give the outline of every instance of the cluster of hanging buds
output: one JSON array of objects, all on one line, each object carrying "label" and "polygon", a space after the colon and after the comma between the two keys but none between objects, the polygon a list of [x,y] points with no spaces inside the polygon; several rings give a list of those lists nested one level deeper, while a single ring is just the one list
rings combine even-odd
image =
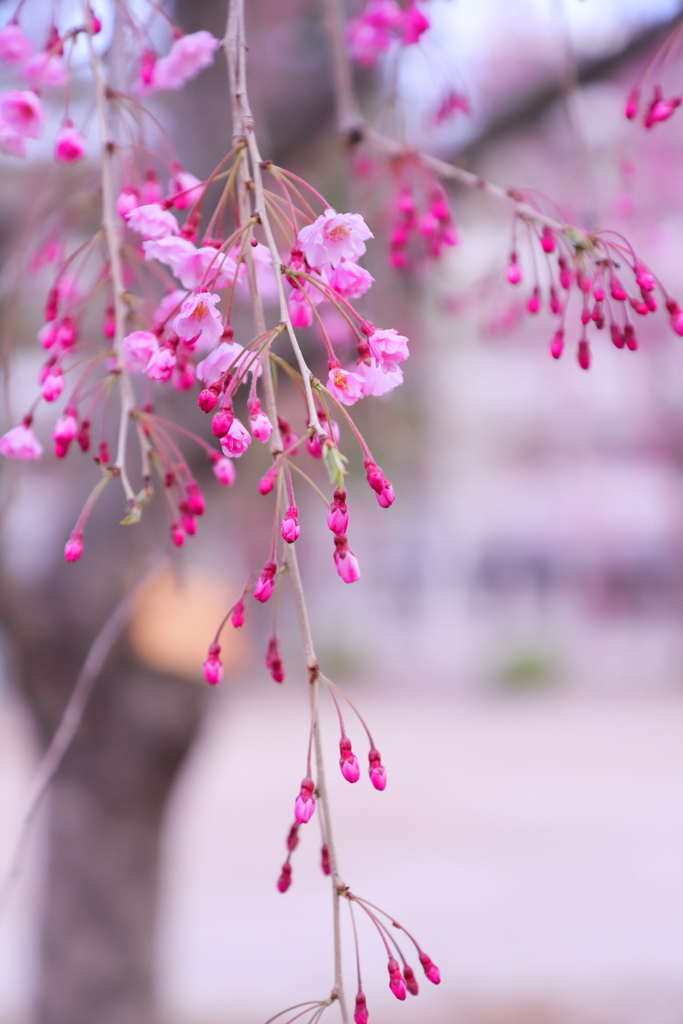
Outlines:
[{"label": "cluster of hanging buds", "polygon": [[[625,116],[630,120],[635,120],[642,114],[642,121],[645,128],[650,129],[660,123],[670,119],[683,100],[681,95],[665,96],[661,81],[666,65],[672,58],[676,43],[680,41],[681,27],[680,22],[673,30],[649,62],[628,95],[625,106]],[[656,79],[649,93],[645,93],[644,82]]]},{"label": "cluster of hanging buds", "polygon": [[430,27],[429,19],[412,0],[403,8],[394,0],[368,0],[361,14],[348,23],[348,46],[350,56],[362,66],[373,66],[381,55],[387,52],[395,43],[404,46],[417,44],[421,37]]},{"label": "cluster of hanging buds", "polygon": [[408,270],[423,262],[425,258],[438,259],[442,254],[445,246],[454,246],[458,244],[458,235],[453,223],[447,196],[443,187],[417,154],[410,154],[395,159],[392,165],[397,191],[391,207],[390,262],[398,270]]},{"label": "cluster of hanging buds", "polygon": [[670,325],[677,334],[683,335],[683,313],[652,272],[637,256],[629,242],[616,232],[604,231],[589,235],[570,227],[555,230],[547,225],[540,230],[531,219],[516,216],[511,254],[507,270],[507,281],[516,286],[523,285],[526,273],[520,260],[517,244],[518,219],[523,221],[528,233],[532,281],[526,304],[529,313],[536,316],[546,305],[559,322],[550,344],[551,355],[558,360],[564,352],[568,313],[574,297],[573,315],[579,319],[577,361],[582,369],[589,370],[592,359],[588,330],[591,325],[599,332],[605,329],[615,347],[635,351],[639,346],[633,315],[644,317],[656,312],[662,302],[669,315]]}]

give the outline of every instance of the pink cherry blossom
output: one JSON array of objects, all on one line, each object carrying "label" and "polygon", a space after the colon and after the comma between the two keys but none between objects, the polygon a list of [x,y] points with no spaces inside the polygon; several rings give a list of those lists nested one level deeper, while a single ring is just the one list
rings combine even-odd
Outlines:
[{"label": "pink cherry blossom", "polygon": [[0,115],[5,123],[25,138],[37,139],[41,134],[44,122],[44,114],[41,102],[35,92],[28,90],[13,90],[0,96]]},{"label": "pink cherry blossom", "polygon": [[220,659],[220,646],[214,642],[209,649],[208,656],[203,665],[204,676],[207,682],[211,685],[215,686],[220,682],[223,676],[223,665]]},{"label": "pink cherry blossom", "polygon": [[59,458],[65,457],[72,442],[76,436],[78,431],[78,424],[75,412],[71,409],[67,409],[62,416],[58,418],[54,426],[52,435],[55,443],[55,455]]},{"label": "pink cherry blossom", "polygon": [[293,328],[303,328],[311,326],[313,319],[313,311],[310,305],[302,295],[301,301],[293,294],[289,299],[287,305],[288,311]]},{"label": "pink cherry blossom", "polygon": [[33,50],[33,45],[17,24],[11,23],[0,30],[0,60],[8,65],[13,66],[23,63],[31,54]]},{"label": "pink cherry blossom", "polygon": [[142,373],[146,371],[152,357],[159,347],[159,343],[156,335],[149,331],[135,331],[123,338],[122,345],[125,366],[131,373]]},{"label": "pink cherry blossom", "polygon": [[173,325],[176,332],[181,338],[187,341],[195,340],[200,341],[208,346],[213,347],[219,340],[223,331],[220,312],[213,307],[221,300],[218,295],[205,292],[196,292],[188,297],[183,303]]},{"label": "pink cherry blossom", "polygon": [[205,284],[209,287],[226,288],[233,282],[237,271],[237,266],[231,256],[217,251],[214,247],[208,246],[197,248],[193,247],[174,258],[172,265],[175,275],[187,289],[195,289]]},{"label": "pink cherry blossom", "polygon": [[175,273],[176,264],[185,257],[196,252],[195,246],[188,239],[168,234],[159,238],[151,238],[143,241],[142,246],[147,261],[155,259],[162,263],[169,265]]},{"label": "pink cherry blossom", "polygon": [[8,430],[0,439],[0,454],[8,458],[26,460],[36,460],[41,458],[43,454],[43,448],[31,428],[30,423],[22,423]]},{"label": "pink cherry blossom", "polygon": [[300,526],[298,522],[298,508],[295,506],[290,506],[281,522],[281,533],[284,540],[290,544],[294,543],[298,538],[300,534]]},{"label": "pink cherry blossom", "polygon": [[179,230],[177,221],[169,211],[165,210],[157,203],[152,203],[139,206],[132,210],[128,215],[127,222],[130,227],[147,239],[159,239],[175,233]]},{"label": "pink cherry blossom", "polygon": [[346,405],[352,405],[362,397],[366,386],[364,377],[355,372],[343,370],[339,366],[331,369],[329,373],[327,386],[330,392],[342,403]]},{"label": "pink cherry blossom", "polygon": [[[267,246],[259,243],[255,246],[249,246],[254,262],[258,286],[264,303],[269,304],[277,301],[279,295],[277,281],[273,266],[271,253]],[[245,263],[241,262],[239,266],[238,285],[237,283],[238,293],[247,301],[250,295]],[[236,264],[240,253],[240,247],[235,245],[229,254]]]},{"label": "pink cherry blossom", "polygon": [[251,443],[251,437],[248,431],[238,418],[234,418],[228,431],[221,439],[221,444],[224,454],[229,457],[236,458],[241,456],[247,449]]},{"label": "pink cherry blossom", "polygon": [[145,369],[146,374],[151,380],[161,382],[168,382],[171,378],[177,359],[176,353],[171,349],[167,347],[160,347],[153,352]]},{"label": "pink cherry blossom", "polygon": [[300,824],[307,823],[311,818],[315,810],[316,802],[313,796],[314,788],[314,781],[309,777],[302,780],[300,792],[295,803],[295,819]]},{"label": "pink cherry blossom", "polygon": [[263,569],[256,582],[254,593],[254,598],[262,603],[266,603],[272,595],[275,588],[275,577],[277,570],[277,563],[273,560],[269,560],[265,564]]},{"label": "pink cherry blossom", "polygon": [[349,40],[349,49],[352,57],[363,65],[372,66],[380,54],[388,50],[403,20],[403,12],[395,0],[370,0],[361,16],[350,21],[348,26]]},{"label": "pink cherry blossom", "polygon": [[356,260],[366,251],[365,240],[374,237],[361,215],[352,213],[338,214],[330,207],[310,225],[303,227],[299,232],[298,241],[311,267],[320,267],[328,263],[333,268],[337,267],[342,258],[352,261]]},{"label": "pink cherry blossom", "polygon": [[180,170],[176,170],[173,176],[171,184],[171,197],[174,197],[173,206],[178,209],[184,209],[192,205],[200,199],[204,189],[204,183],[190,173]]},{"label": "pink cherry blossom", "polygon": [[175,289],[167,294],[161,301],[154,314],[152,326],[156,329],[166,325],[172,316],[178,312],[182,303],[187,296],[185,291],[181,289]]},{"label": "pink cherry blossom", "polygon": [[359,298],[367,292],[375,281],[367,270],[348,260],[344,259],[339,262],[337,267],[329,272],[329,284],[342,296],[348,298]]},{"label": "pink cherry blossom", "polygon": [[428,19],[419,9],[416,4],[413,3],[404,11],[401,26],[402,41],[404,45],[409,45],[417,43],[420,39],[423,33],[429,29],[430,23]]},{"label": "pink cherry blossom", "polygon": [[205,30],[181,37],[174,43],[168,55],[156,61],[153,67],[151,82],[152,88],[162,90],[177,90],[211,64],[213,60],[215,51],[220,45],[220,41]]},{"label": "pink cherry blossom", "polygon": [[55,139],[55,159],[60,162],[71,163],[84,158],[86,154],[85,142],[82,136],[78,130],[72,126],[66,125],[57,132]]},{"label": "pink cherry blossom", "polygon": [[[232,371],[235,375],[241,373],[244,369],[253,359],[252,353],[246,350],[238,342],[221,342],[197,367],[197,378],[208,386],[217,383],[225,372],[234,364]],[[261,376],[262,370],[260,365],[256,376]],[[254,360],[253,366],[257,365]]]},{"label": "pink cherry blossom", "polygon": [[26,145],[24,137],[12,127],[4,123],[0,122],[0,151],[6,155],[24,158],[26,154]]},{"label": "pink cherry blossom", "polygon": [[217,456],[213,463],[213,472],[219,482],[225,486],[231,486],[234,482],[236,473],[233,461],[230,458]]},{"label": "pink cherry blossom", "polygon": [[383,370],[391,370],[408,358],[408,339],[393,329],[376,330],[368,337],[368,344],[372,355]]},{"label": "pink cherry blossom", "polygon": [[378,397],[391,391],[403,382],[403,372],[398,366],[385,370],[373,359],[370,364],[360,361],[357,367],[357,373],[363,381],[361,388],[363,396],[373,396]]},{"label": "pink cherry blossom", "polygon": [[40,52],[29,58],[23,66],[22,75],[34,89],[48,88],[52,87],[57,88],[64,86],[67,81],[67,72],[61,58],[55,54],[51,55],[45,52]]}]

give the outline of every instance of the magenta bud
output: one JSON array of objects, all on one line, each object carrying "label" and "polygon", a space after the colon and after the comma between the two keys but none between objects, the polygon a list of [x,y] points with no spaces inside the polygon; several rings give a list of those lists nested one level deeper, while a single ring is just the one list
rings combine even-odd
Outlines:
[{"label": "magenta bud", "polygon": [[213,470],[214,474],[220,483],[225,486],[231,486],[234,482],[236,473],[233,461],[227,457],[216,456],[213,462]]},{"label": "magenta bud", "polygon": [[270,493],[273,489],[277,479],[278,469],[277,464],[272,467],[260,481],[258,486],[259,492],[263,495]]},{"label": "magenta bud", "polygon": [[355,1002],[354,1019],[354,1024],[367,1024],[369,1018],[366,1002],[366,998],[363,992],[359,990],[356,996]]},{"label": "magenta bud", "polygon": [[616,301],[624,301],[627,297],[627,293],[618,278],[613,274],[610,278],[610,291],[612,298]]},{"label": "magenta bud", "polygon": [[298,510],[296,506],[291,506],[287,511],[281,523],[281,533],[284,540],[290,544],[294,543],[298,538],[300,534],[300,526],[297,519],[298,515]]},{"label": "magenta bud", "polygon": [[193,516],[189,515],[185,515],[182,517],[181,524],[183,529],[188,536],[195,536],[197,529],[196,522]]},{"label": "magenta bud", "polygon": [[428,955],[421,951],[420,950],[419,955],[420,962],[428,979],[434,984],[439,984],[441,980],[440,971],[432,961]]},{"label": "magenta bud", "polygon": [[388,970],[390,978],[389,986],[396,998],[400,1000],[405,1000],[407,992],[405,982],[398,963],[391,955],[388,962]]},{"label": "magenta bud", "polygon": [[175,523],[171,525],[171,536],[173,543],[176,547],[182,547],[185,540],[185,534],[182,528],[179,524]]},{"label": "magenta bud", "polygon": [[292,879],[292,869],[289,861],[286,861],[282,868],[281,874],[277,883],[277,888],[280,893],[285,893],[290,887]]},{"label": "magenta bud", "polygon": [[275,561],[269,560],[265,565],[260,575],[257,580],[254,592],[254,597],[262,603],[266,603],[272,595],[275,588],[275,576],[277,569],[277,565]]},{"label": "magenta bud", "polygon": [[80,559],[83,550],[82,535],[81,531],[73,531],[65,546],[65,558],[67,562],[74,562]]},{"label": "magenta bud", "polygon": [[373,787],[379,791],[383,791],[386,786],[386,771],[381,762],[381,756],[378,750],[373,747],[369,752],[369,774]]},{"label": "magenta bud", "polygon": [[417,997],[419,991],[419,987],[412,968],[406,964],[403,969],[403,973],[407,989],[410,994]]},{"label": "magenta bud", "polygon": [[279,645],[276,637],[271,637],[268,646],[265,661],[267,667],[276,683],[280,683],[284,682],[285,676],[283,665],[279,651]]},{"label": "magenta bud", "polygon": [[551,354],[554,359],[559,359],[562,354],[564,346],[564,332],[562,329],[558,329],[553,338],[550,345],[550,350]]},{"label": "magenta bud", "polygon": [[328,528],[335,534],[339,536],[346,534],[348,528],[349,512],[345,501],[346,497],[346,491],[338,489],[334,493],[334,500],[328,508],[327,521]]},{"label": "magenta bud", "polygon": [[635,334],[635,331],[632,324],[627,323],[624,329],[624,341],[627,348],[632,351],[638,350],[639,344]]},{"label": "magenta bud", "polygon": [[204,514],[205,508],[205,500],[196,483],[193,482],[188,485],[187,492],[187,501],[188,507],[191,513],[196,516],[200,516]]},{"label": "magenta bud", "polygon": [[541,303],[540,300],[540,290],[538,286],[536,286],[527,303],[527,308],[530,314],[536,314],[539,312]]},{"label": "magenta bud", "polygon": [[331,873],[331,868],[328,848],[327,844],[323,844],[321,850],[321,868],[323,873],[328,877]]},{"label": "magenta bud", "polygon": [[625,115],[627,119],[632,120],[636,118],[639,110],[640,94],[640,90],[638,87],[634,87],[628,97],[625,108]]},{"label": "magenta bud", "polygon": [[309,777],[302,780],[300,792],[295,802],[295,818],[297,822],[301,824],[306,823],[310,820],[315,810],[316,803],[313,796],[314,788],[313,780]]},{"label": "magenta bud", "polygon": [[541,244],[543,251],[547,253],[552,253],[556,247],[556,243],[554,234],[552,230],[549,226],[545,226],[542,233]]},{"label": "magenta bud", "polygon": [[517,254],[512,252],[506,274],[509,283],[514,284],[518,284],[522,278],[522,272],[517,260]]},{"label": "magenta bud", "polygon": [[299,825],[295,822],[292,826],[288,835],[286,843],[288,851],[293,852],[297,847],[299,843],[298,831]]},{"label": "magenta bud", "polygon": [[591,354],[588,342],[584,339],[581,339],[578,346],[577,359],[580,367],[585,370],[589,370],[591,363]]},{"label": "magenta bud", "polygon": [[624,337],[617,323],[612,322],[610,326],[610,332],[612,341],[615,347],[621,349],[624,347],[625,341]]},{"label": "magenta bud", "polygon": [[239,628],[243,626],[244,622],[244,602],[241,598],[234,607],[231,617],[231,622],[234,628]]},{"label": "magenta bud", "polygon": [[218,403],[219,399],[218,393],[212,389],[203,389],[198,396],[198,406],[204,413],[208,413],[212,412]]},{"label": "magenta bud", "polygon": [[234,415],[232,410],[223,409],[215,415],[212,421],[212,431],[217,438],[221,438],[228,434],[234,419]]},{"label": "magenta bud", "polygon": [[350,783],[354,783],[358,781],[360,776],[360,767],[357,758],[353,753],[350,739],[344,735],[340,741],[340,766],[343,777]]},{"label": "magenta bud", "polygon": [[217,644],[212,644],[209,650],[208,656],[203,665],[203,669],[205,678],[208,683],[213,686],[217,685],[221,681],[223,674],[223,666],[219,656],[221,647]]}]

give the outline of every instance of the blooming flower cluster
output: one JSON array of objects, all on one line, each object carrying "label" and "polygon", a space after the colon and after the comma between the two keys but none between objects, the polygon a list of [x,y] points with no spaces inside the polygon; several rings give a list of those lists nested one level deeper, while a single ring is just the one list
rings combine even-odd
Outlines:
[{"label": "blooming flower cluster", "polygon": [[348,42],[350,55],[361,65],[371,66],[376,63],[381,54],[387,52],[395,41],[405,46],[417,43],[430,26],[429,20],[413,0],[404,9],[394,0],[368,0],[361,15],[351,20],[348,26]]}]

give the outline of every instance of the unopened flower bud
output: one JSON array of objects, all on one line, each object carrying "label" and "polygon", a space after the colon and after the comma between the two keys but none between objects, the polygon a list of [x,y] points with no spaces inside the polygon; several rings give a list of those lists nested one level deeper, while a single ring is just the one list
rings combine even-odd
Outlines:
[{"label": "unopened flower bud", "polygon": [[291,828],[286,841],[286,845],[289,852],[293,852],[299,844],[298,830],[299,826],[298,823],[294,823]]},{"label": "unopened flower bud", "polygon": [[300,534],[300,526],[298,522],[298,510],[296,506],[291,506],[287,511],[281,523],[281,533],[284,540],[290,544],[294,543],[298,538]]},{"label": "unopened flower bud", "polygon": [[221,647],[217,644],[212,644],[209,650],[208,656],[203,665],[203,669],[206,680],[210,685],[216,685],[221,681],[223,674],[223,666],[219,656]]},{"label": "unopened flower bud", "polygon": [[198,405],[201,410],[207,414],[213,411],[217,405],[219,400],[219,394],[215,388],[208,388],[201,391],[198,397]]},{"label": "unopened flower bud", "polygon": [[541,239],[541,245],[544,252],[551,253],[555,250],[556,246],[555,236],[552,230],[548,225],[543,228]]},{"label": "unopened flower bud", "polygon": [[278,465],[274,464],[260,481],[258,486],[259,492],[263,495],[270,493],[273,489],[277,480],[278,470]]},{"label": "unopened flower bud", "polygon": [[564,290],[568,290],[571,286],[573,278],[573,273],[568,265],[565,257],[561,256],[558,259],[558,263],[560,271],[559,274],[559,281],[561,286]]},{"label": "unopened flower bud", "polygon": [[64,378],[61,369],[57,368],[52,368],[46,375],[42,385],[42,395],[46,402],[50,403],[55,401],[59,398],[64,386]]},{"label": "unopened flower bud", "polygon": [[78,423],[74,410],[66,410],[64,414],[58,418],[53,429],[53,438],[55,442],[55,453],[57,457],[62,458],[67,454],[70,445],[78,432]]},{"label": "unopened flower bud", "polygon": [[86,453],[90,447],[90,421],[86,419],[82,421],[82,422],[78,433],[76,439],[82,452]]},{"label": "unopened flower bud", "polygon": [[180,521],[183,529],[188,536],[195,536],[197,528],[195,518],[191,515],[185,514]]},{"label": "unopened flower bud", "polygon": [[265,660],[266,666],[269,670],[273,679],[277,683],[284,683],[285,675],[284,669],[279,650],[279,646],[277,638],[273,636],[269,641]]},{"label": "unopened flower bud", "polygon": [[222,408],[214,417],[212,421],[212,430],[215,437],[220,438],[226,437],[234,420],[234,414],[231,409]]},{"label": "unopened flower bud", "polygon": [[342,736],[340,743],[340,766],[342,774],[347,781],[351,783],[358,782],[360,775],[360,766],[357,758],[353,753],[350,739],[346,736]]},{"label": "unopened flower bud", "polygon": [[434,984],[439,984],[441,980],[440,971],[432,961],[428,955],[421,951],[420,950],[419,955],[420,962],[428,979]]},{"label": "unopened flower bud", "polygon": [[256,398],[249,401],[248,405],[250,414],[249,421],[249,425],[252,433],[261,443],[266,443],[272,434],[273,426],[269,418],[261,409],[260,401]]},{"label": "unopened flower bud", "polygon": [[328,877],[331,873],[331,867],[328,847],[327,844],[323,844],[321,850],[321,868],[323,873]]},{"label": "unopened flower bud", "polygon": [[536,285],[532,294],[527,303],[527,308],[530,314],[536,314],[539,312],[541,303],[540,300],[540,288]]},{"label": "unopened flower bud", "polygon": [[291,865],[288,860],[283,866],[277,884],[277,888],[280,893],[285,893],[290,887],[292,879],[292,870]]},{"label": "unopened flower bud", "polygon": [[204,514],[205,510],[205,500],[196,482],[191,482],[187,488],[187,502],[190,512],[195,516],[200,516]]},{"label": "unopened flower bud", "polygon": [[405,982],[399,965],[395,958],[390,955],[388,963],[388,970],[390,978],[389,986],[396,998],[400,1000],[405,1000],[407,992]]},{"label": "unopened flower bud", "polygon": [[417,996],[419,991],[419,987],[413,971],[409,965],[405,964],[403,970],[403,974],[408,992],[413,996]]},{"label": "unopened flower bud", "polygon": [[522,272],[518,262],[517,255],[516,253],[511,253],[510,262],[508,266],[506,275],[508,280],[511,284],[518,284],[522,278]]},{"label": "unopened flower bud", "polygon": [[180,524],[176,523],[172,523],[170,528],[172,541],[176,547],[182,547],[185,541],[185,534]]},{"label": "unopened flower bud", "polygon": [[213,462],[213,470],[214,474],[220,483],[225,486],[231,486],[234,482],[236,473],[233,460],[224,456],[216,456]]},{"label": "unopened flower bud", "polygon": [[65,546],[65,558],[67,562],[74,562],[80,559],[83,550],[82,532],[74,530],[71,535]]},{"label": "unopened flower bud", "polygon": [[358,560],[351,550],[349,549],[346,536],[334,536],[335,546],[334,558],[335,566],[339,575],[345,583],[352,583],[358,581],[361,575]]},{"label": "unopened flower bud", "polygon": [[577,356],[577,359],[580,367],[585,370],[589,370],[591,363],[591,354],[589,345],[587,340],[583,339],[579,341]]},{"label": "unopened flower bud", "polygon": [[348,529],[349,511],[346,502],[346,491],[338,489],[334,493],[334,501],[329,505],[327,517],[327,524],[329,529],[335,534],[339,536],[345,535]]},{"label": "unopened flower bud", "polygon": [[624,341],[627,348],[632,351],[638,351],[639,345],[633,325],[627,322],[624,329]]},{"label": "unopened flower bud", "polygon": [[627,297],[627,293],[623,286],[616,275],[612,274],[610,278],[610,291],[612,298],[616,301],[624,301]]},{"label": "unopened flower bud", "polygon": [[310,820],[315,810],[316,803],[313,796],[314,788],[313,780],[309,777],[302,780],[300,792],[295,803],[295,818],[297,822],[301,824],[306,823]]},{"label": "unopened flower bud", "polygon": [[562,329],[558,329],[553,338],[550,345],[550,350],[551,354],[554,359],[559,359],[562,354],[564,346],[564,332]]},{"label": "unopened flower bud", "polygon": [[356,996],[355,1002],[354,1019],[354,1024],[367,1024],[369,1016],[368,1013],[365,994],[360,989]]},{"label": "unopened flower bud", "polygon": [[372,784],[376,790],[383,791],[386,786],[386,771],[381,762],[381,756],[378,750],[373,747],[369,752],[369,774]]},{"label": "unopened flower bud", "polygon": [[244,602],[241,598],[234,607],[231,617],[231,622],[234,628],[241,628],[244,623]]},{"label": "unopened flower bud", "polygon": [[257,580],[254,592],[254,597],[262,603],[266,603],[271,596],[275,588],[275,576],[277,569],[277,563],[273,560],[269,560],[265,564],[263,569]]},{"label": "unopened flower bud", "polygon": [[625,115],[627,119],[632,120],[636,118],[639,110],[640,92],[639,87],[634,87],[628,96],[625,108]]},{"label": "unopened flower bud", "polygon": [[610,326],[610,332],[612,341],[615,347],[621,349],[624,347],[625,341],[623,334],[617,323],[612,322]]}]

